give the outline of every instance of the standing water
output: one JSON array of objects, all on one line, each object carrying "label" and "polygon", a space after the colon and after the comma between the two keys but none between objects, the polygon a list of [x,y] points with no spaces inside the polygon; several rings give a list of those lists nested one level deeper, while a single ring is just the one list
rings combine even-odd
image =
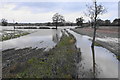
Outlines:
[{"label": "standing water", "polygon": [[37,30],[34,30],[34,32],[28,35],[22,36],[21,37],[8,40],[1,42],[0,41],[0,46],[2,43],[2,50],[11,49],[12,48],[19,49],[28,47],[37,48],[45,48],[45,50],[47,50],[54,47],[60,39],[60,38],[62,35],[61,30],[60,29],[56,30],[50,29],[41,29]]},{"label": "standing water", "polygon": [[[118,78],[118,62],[119,62],[116,58],[116,57],[113,53],[106,49],[102,47],[95,46],[95,51],[96,67],[96,73],[97,73],[96,77],[99,78]],[[76,44],[77,48],[80,48],[81,52],[81,58],[82,58],[80,63],[78,65],[79,68],[78,73],[79,77],[82,78],[80,77],[87,78],[91,78],[92,76],[92,55],[91,46],[92,42],[90,41],[88,36],[84,36],[76,33],[75,32],[68,29],[67,29],[76,39]],[[81,75],[82,73],[82,77]]]}]

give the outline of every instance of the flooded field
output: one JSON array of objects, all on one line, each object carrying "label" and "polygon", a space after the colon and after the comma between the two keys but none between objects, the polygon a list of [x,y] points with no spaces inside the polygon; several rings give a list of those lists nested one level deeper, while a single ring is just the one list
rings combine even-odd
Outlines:
[{"label": "flooded field", "polygon": [[[52,29],[16,29],[19,31],[25,31],[30,32],[30,34],[16,38],[8,40],[1,42],[0,43],[1,47],[1,51],[3,51],[9,49],[13,49],[18,50],[28,48],[32,48],[37,50],[38,49],[45,49],[45,51],[48,51],[56,46],[59,42],[62,36],[62,32],[64,32],[68,37],[69,35],[68,33],[72,34],[73,36],[76,40],[75,44],[78,49],[80,49],[81,55],[81,61],[77,64],[76,64],[78,68],[78,78],[91,78],[92,76],[92,59],[91,42],[91,37],[83,35],[81,35],[69,29],[71,27],[66,27],[64,28]],[[99,78],[118,78],[118,64],[119,62],[117,58],[116,59],[116,55],[107,49],[99,46],[95,46],[96,70],[96,77]],[[6,31],[11,32],[6,29],[2,30],[5,31]],[[117,41],[117,37],[116,40],[114,41]],[[13,29],[12,27],[11,29]]]},{"label": "flooded field", "polygon": [[[27,32],[31,33],[31,34],[24,36],[18,37],[20,38],[11,39],[6,41],[0,42],[0,45],[2,45],[2,50],[4,50],[14,48],[18,49],[27,47],[40,48],[47,48],[45,49],[51,48],[57,44],[57,43],[60,39],[60,38],[62,35],[61,30],[66,28],[70,28],[66,26],[66,27],[59,28],[58,30],[52,29],[15,29],[17,35],[17,32],[19,35],[20,31]],[[1,35],[3,35],[9,33],[14,33],[14,29],[13,26],[2,27],[0,25],[1,29],[1,32],[0,30]],[[75,27],[70,27],[73,28]]]},{"label": "flooded field", "polygon": [[23,48],[29,47],[38,48],[44,48],[48,49],[54,47],[60,39],[60,38],[62,35],[60,30],[56,30],[58,31],[50,29],[47,30],[42,29],[38,30],[34,30],[34,32],[28,35],[19,37],[20,38],[11,39],[6,41],[0,42],[1,45],[2,43],[2,50],[4,50],[14,48],[18,49]]}]

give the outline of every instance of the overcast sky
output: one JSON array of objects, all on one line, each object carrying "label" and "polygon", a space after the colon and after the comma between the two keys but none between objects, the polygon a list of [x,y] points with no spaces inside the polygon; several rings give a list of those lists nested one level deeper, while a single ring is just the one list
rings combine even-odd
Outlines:
[{"label": "overcast sky", "polygon": [[[13,20],[13,18],[16,22],[20,23],[18,22],[34,22],[32,23],[37,22],[35,23],[40,22],[50,22],[52,21],[52,17],[55,13],[59,13],[64,16],[66,21],[75,22],[75,20],[77,17],[81,17],[81,16],[86,20],[84,21],[88,21],[89,18],[84,15],[84,11],[85,12],[87,8],[86,9],[86,4],[92,4],[92,2],[74,2],[76,1],[72,2],[68,1],[69,2],[57,2],[53,1],[52,3],[52,1],[48,2],[39,1],[31,2],[32,1],[25,2],[19,1],[21,2],[16,2],[13,0],[12,2],[6,1],[7,2],[2,2],[0,7],[0,19],[4,18],[8,20],[8,22],[12,22]],[[108,1],[110,2],[99,2],[99,4],[102,4],[107,10],[107,12],[101,16],[99,17],[104,20],[106,19],[110,19],[111,21],[118,17],[118,4],[117,0],[116,2],[112,2]]]}]

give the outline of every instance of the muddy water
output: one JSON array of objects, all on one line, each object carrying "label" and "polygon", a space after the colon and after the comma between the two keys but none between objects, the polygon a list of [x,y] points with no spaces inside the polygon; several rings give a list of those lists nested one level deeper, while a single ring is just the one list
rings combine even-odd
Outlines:
[{"label": "muddy water", "polygon": [[1,45],[2,43],[2,50],[11,49],[12,48],[19,49],[28,47],[37,48],[45,48],[45,50],[47,50],[54,47],[60,39],[61,35],[62,37],[61,29],[56,30],[48,29],[40,29],[38,30],[34,30],[34,32],[28,35],[19,37],[19,38],[12,39],[1,42],[0,43]]},{"label": "muddy water", "polygon": [[[118,78],[118,62],[119,62],[116,58],[116,57],[113,53],[106,49],[102,47],[99,47],[95,46],[95,50],[96,64],[96,77],[99,78]],[[80,78],[91,78],[92,76],[92,56],[91,45],[91,41],[90,41],[88,36],[84,36],[76,33],[77,32],[70,31],[72,30],[67,29],[76,39],[77,40],[76,43],[77,48],[80,48],[81,49],[81,53],[82,59],[80,63],[78,65],[79,68],[78,73]]]}]

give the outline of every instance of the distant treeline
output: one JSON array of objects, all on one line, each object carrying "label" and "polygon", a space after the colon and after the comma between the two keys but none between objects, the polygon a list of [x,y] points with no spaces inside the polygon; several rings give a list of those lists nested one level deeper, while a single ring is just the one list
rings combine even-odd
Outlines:
[{"label": "distant treeline", "polygon": [[[16,24],[12,23],[8,23],[7,26],[55,26],[55,24],[50,22],[46,23],[14,23]],[[58,23],[58,26],[76,26],[76,23]]]},{"label": "distant treeline", "polygon": [[112,22],[109,20],[104,20],[98,19],[97,21],[97,25],[102,26],[120,26],[120,18],[118,19],[113,20],[113,22]]},{"label": "distant treeline", "polygon": [[[8,23],[7,20],[3,19],[2,22],[2,24],[0,24],[2,26],[54,26],[56,25],[52,22],[42,23],[16,23],[18,22],[14,23]],[[104,20],[98,19],[97,21],[97,25],[100,26],[120,26],[120,18],[118,19],[113,20],[113,22],[112,22],[109,20]],[[78,25],[76,24],[78,23],[68,22],[63,22],[65,23],[60,22],[59,21],[58,26],[80,26]],[[80,23],[82,24],[82,28],[83,27],[93,26],[94,22],[89,22],[91,21],[84,23]]]},{"label": "distant treeline", "polygon": [[[18,23],[16,24],[12,23],[8,23],[7,26],[56,26],[54,24],[49,22],[50,23]],[[120,23],[116,22],[112,23],[107,22],[107,23],[103,21],[100,22],[99,20],[97,25],[100,26],[120,26]],[[63,24],[58,24],[58,26],[77,26],[77,24],[75,23],[67,23]],[[86,22],[88,23],[83,23],[82,26],[85,27],[91,26],[95,23],[94,22],[92,23]]]}]

